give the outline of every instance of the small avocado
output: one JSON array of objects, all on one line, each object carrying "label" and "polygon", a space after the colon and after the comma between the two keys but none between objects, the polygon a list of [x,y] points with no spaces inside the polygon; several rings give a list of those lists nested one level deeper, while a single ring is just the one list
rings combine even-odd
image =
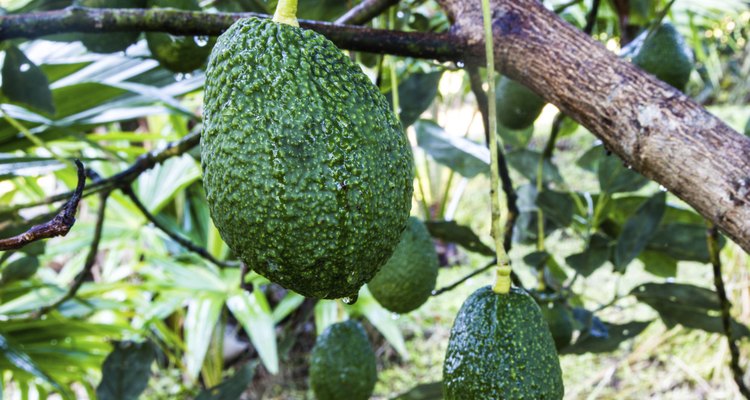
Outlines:
[{"label": "small avocado", "polygon": [[[81,34],[80,39],[84,46],[90,51],[97,53],[112,53],[122,51],[137,41],[140,33],[135,31],[129,32],[95,33]],[[97,8],[144,8],[146,4],[146,0],[75,0],[74,5],[82,7]]]},{"label": "small avocado", "polygon": [[310,384],[318,400],[367,400],[372,393],[377,379],[376,358],[366,333],[360,323],[352,320],[334,324],[325,329],[317,339],[311,353],[310,370],[309,369]]},{"label": "small avocado", "polygon": [[[160,32],[146,32],[146,38],[149,49],[153,57],[164,67],[174,72],[188,73],[204,66],[207,59],[215,42],[215,38],[194,36],[177,36]],[[201,11],[200,6],[196,0],[148,0],[148,8],[171,8],[192,11]]]},{"label": "small avocado", "polygon": [[401,239],[392,256],[388,261],[368,284],[370,291],[374,297],[384,308],[397,313],[407,313],[416,309],[426,302],[435,287],[438,271],[438,256],[431,238],[426,227],[418,218],[410,217],[406,228],[402,234]]},{"label": "small avocado", "polygon": [[545,104],[544,100],[532,91],[522,84],[503,76],[498,81],[496,87],[496,108],[498,121],[504,126],[508,128],[518,130],[526,128],[534,123],[540,114]]},{"label": "small avocado", "polygon": [[458,313],[451,332],[443,369],[443,386],[446,400],[459,399],[473,400],[477,399],[536,400],[563,399],[564,389],[559,361],[554,342],[537,302],[522,289],[514,288],[507,294],[495,294],[489,285],[477,290],[464,303]]},{"label": "small avocado", "polygon": [[[684,90],[694,66],[693,54],[681,35],[671,23],[663,23],[649,36],[645,36],[641,45],[632,59],[633,63],[645,71],[654,75],[659,79],[680,90]],[[647,31],[641,35],[649,35]]]},{"label": "small avocado", "polygon": [[412,154],[408,140],[385,98],[359,67],[322,35],[309,30],[258,18],[239,19],[220,37],[210,56],[206,73],[203,128],[201,135],[201,158],[204,185],[211,216],[224,241],[250,268],[274,282],[308,297],[325,298],[353,297],[389,259],[398,244],[409,215],[413,190]]}]

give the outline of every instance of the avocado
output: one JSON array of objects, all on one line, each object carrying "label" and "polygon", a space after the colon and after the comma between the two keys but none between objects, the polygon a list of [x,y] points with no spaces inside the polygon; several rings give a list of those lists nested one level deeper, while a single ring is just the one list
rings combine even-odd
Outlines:
[{"label": "avocado", "polygon": [[744,134],[749,137],[750,137],[750,118],[749,118],[745,126],[744,130]]},{"label": "avocado", "polygon": [[451,331],[443,369],[443,386],[446,400],[457,399],[531,399],[538,400],[563,398],[564,390],[560,366],[554,343],[538,305],[523,289],[514,288],[507,294],[495,294],[488,285],[479,289],[466,300],[459,311]]},{"label": "avocado", "polygon": [[[83,45],[90,51],[98,53],[111,53],[123,51],[132,44],[136,42],[140,33],[135,31],[133,32],[92,33],[86,34],[81,34],[80,39]],[[81,7],[98,8],[144,8],[146,4],[146,0],[75,0],[74,4]]]},{"label": "avocado", "polygon": [[411,148],[400,125],[383,96],[356,64],[322,36],[312,31],[263,19],[240,19],[220,37],[210,56],[206,74],[201,154],[203,181],[212,218],[225,242],[249,267],[274,282],[308,297],[325,298],[353,297],[390,257],[398,243],[409,216],[413,186]]},{"label": "avocado", "polygon": [[547,302],[543,302],[539,304],[544,318],[547,324],[554,341],[556,349],[559,350],[570,345],[574,328],[572,312],[562,301],[551,301]]},{"label": "avocado", "polygon": [[534,123],[534,122],[540,114],[545,104],[544,100],[522,84],[503,76],[498,81],[496,85],[496,108],[498,121],[504,126],[508,128],[517,130],[526,128]]},{"label": "avocado", "polygon": [[328,326],[317,339],[311,353],[311,357],[309,373],[310,384],[318,400],[367,400],[372,393],[377,380],[376,359],[366,333],[360,323],[352,320],[348,320]]},{"label": "avocado", "polygon": [[438,271],[438,256],[428,230],[418,218],[410,217],[406,228],[402,234],[401,239],[392,256],[368,284],[368,288],[374,297],[384,308],[397,313],[407,313],[416,309],[426,302],[435,287]]},{"label": "avocado", "polygon": [[692,52],[681,35],[671,23],[663,23],[649,36],[647,31],[642,34],[643,41],[632,60],[634,64],[679,90],[684,90],[693,69],[694,64]]},{"label": "avocado", "polygon": [[[174,72],[188,73],[204,66],[207,59],[215,42],[215,38],[192,36],[177,36],[160,32],[147,32],[146,36],[148,47],[153,57],[164,67]],[[170,8],[193,11],[201,11],[200,6],[196,0],[148,0],[148,8]]]}]

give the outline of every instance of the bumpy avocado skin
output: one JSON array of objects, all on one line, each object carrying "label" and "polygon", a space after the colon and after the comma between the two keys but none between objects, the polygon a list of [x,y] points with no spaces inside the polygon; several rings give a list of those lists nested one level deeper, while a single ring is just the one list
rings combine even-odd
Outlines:
[{"label": "bumpy avocado skin", "polygon": [[[90,51],[98,53],[112,53],[122,51],[138,40],[139,32],[118,32],[114,33],[81,34],[81,41],[86,48]],[[81,7],[98,8],[143,8],[146,4],[146,0],[76,0],[74,4]]]},{"label": "bumpy avocado skin", "polygon": [[392,256],[388,261],[368,284],[368,288],[377,301],[385,308],[395,313],[407,313],[418,308],[427,301],[435,287],[438,271],[438,257],[433,242],[425,225],[418,218],[410,217],[406,228],[402,234],[401,239]]},{"label": "bumpy avocado skin", "polygon": [[498,121],[504,126],[511,129],[524,129],[531,125],[539,116],[545,104],[544,100],[522,84],[503,76],[498,81],[496,87],[496,107]]},{"label": "bumpy avocado skin", "polygon": [[[167,33],[155,32],[146,32],[146,38],[149,49],[153,57],[163,66],[171,71],[184,73],[191,72],[204,66],[207,59],[215,42],[215,38],[200,39],[193,36],[175,36]],[[148,0],[148,8],[170,8],[194,11],[201,11],[200,6],[196,0]]]},{"label": "bumpy avocado skin", "polygon": [[642,44],[639,51],[632,59],[633,63],[645,71],[651,73],[661,80],[680,90],[684,90],[693,69],[693,56],[682,35],[669,23],[664,23],[649,37]]},{"label": "bumpy avocado skin", "polygon": [[352,320],[334,324],[328,327],[317,339],[311,354],[311,360],[309,374],[311,386],[318,400],[367,400],[372,393],[377,379],[376,358],[366,334],[360,323]]},{"label": "bumpy avocado skin", "polygon": [[555,345],[537,303],[521,289],[512,288],[508,295],[498,295],[487,286],[479,289],[468,298],[460,309],[452,328],[444,365],[443,376],[445,399],[505,399],[523,399],[528,400],[563,399],[564,390],[560,367]]},{"label": "bumpy avocado skin", "polygon": [[401,128],[383,96],[355,64],[324,37],[311,31],[254,18],[236,21],[218,40],[209,60],[206,79],[201,153],[205,187],[212,218],[220,233],[231,249],[255,271],[275,282],[308,297],[333,298],[353,296],[390,257],[399,240],[409,215],[413,185],[411,149]]}]

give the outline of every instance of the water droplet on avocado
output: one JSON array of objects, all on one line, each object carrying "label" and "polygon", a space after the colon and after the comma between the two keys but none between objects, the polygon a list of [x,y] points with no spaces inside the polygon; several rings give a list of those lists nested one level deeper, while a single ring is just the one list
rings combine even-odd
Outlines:
[{"label": "water droplet on avocado", "polygon": [[358,295],[356,294],[355,294],[342,298],[342,300],[343,302],[348,305],[352,305],[355,304],[358,299]]}]

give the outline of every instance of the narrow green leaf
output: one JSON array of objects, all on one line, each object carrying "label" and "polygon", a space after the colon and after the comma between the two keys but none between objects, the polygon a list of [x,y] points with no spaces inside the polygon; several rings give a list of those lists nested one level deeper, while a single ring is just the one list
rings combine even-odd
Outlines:
[{"label": "narrow green leaf", "polygon": [[186,345],[186,367],[188,376],[193,380],[197,379],[199,373],[202,367],[211,339],[214,328],[219,319],[220,313],[224,303],[224,298],[219,296],[208,296],[206,295],[193,300],[188,304],[188,311],[185,318],[184,332]]},{"label": "narrow green leaf", "polygon": [[[677,223],[670,223],[661,225],[648,244],[648,249],[660,251],[678,260],[683,260],[696,261],[706,263],[710,262],[706,238],[706,229],[705,225],[701,225]],[[719,243],[720,249],[726,243],[725,239],[720,237]]]},{"label": "narrow green leaf", "polygon": [[12,101],[23,104],[50,114],[54,114],[55,109],[47,78],[43,71],[27,58],[24,53],[15,46],[11,46],[6,51],[5,60],[2,69],[2,91],[5,96]]},{"label": "narrow green leaf", "polygon": [[637,210],[635,214],[631,216],[625,224],[618,238],[614,256],[615,264],[617,270],[622,272],[625,268],[645,247],[656,231],[664,214],[666,206],[666,193],[660,192],[653,196]]},{"label": "narrow green leaf", "polygon": [[423,384],[419,384],[408,391],[390,399],[392,400],[443,400],[443,385],[442,381]]},{"label": "narrow green leaf", "polygon": [[566,257],[566,263],[584,277],[588,277],[597,269],[609,260],[611,251],[608,240],[603,236],[597,234],[592,236],[586,249],[582,252]]},{"label": "narrow green leaf", "polygon": [[369,321],[385,338],[404,360],[410,360],[403,336],[395,321],[392,317],[392,313],[386,310],[377,302],[369,291],[365,285],[360,291],[358,301],[353,305],[349,307],[353,312],[364,315]]},{"label": "narrow green leaf", "polygon": [[598,163],[598,177],[600,185],[600,190],[605,193],[609,193],[630,192],[635,191],[643,187],[648,181],[646,178],[631,169],[625,167],[619,158],[613,155],[608,156],[604,154],[600,154],[600,159]]},{"label": "narrow green leaf", "polygon": [[285,318],[300,306],[304,300],[304,297],[294,292],[289,291],[284,297],[277,305],[274,309],[272,314],[274,323],[278,323]]},{"label": "narrow green leaf", "polygon": [[203,389],[194,400],[235,400],[240,399],[242,394],[247,390],[251,383],[254,376],[257,365],[257,361],[247,363],[234,373],[234,375],[218,385],[208,389]]},{"label": "narrow green leaf", "polygon": [[489,150],[483,145],[459,136],[450,135],[434,122],[426,120],[419,120],[415,124],[418,145],[437,162],[444,165],[465,177],[471,178],[481,173],[487,173],[489,169]]},{"label": "narrow green leaf", "polygon": [[279,366],[277,344],[274,320],[270,307],[266,298],[261,290],[257,289],[250,293],[243,291],[239,292],[228,299],[227,305],[234,316],[240,322],[258,353],[266,369],[272,374],[277,374]]},{"label": "narrow green leaf", "polygon": [[425,224],[432,237],[448,242],[454,243],[459,245],[470,251],[490,256],[496,255],[494,250],[483,243],[477,235],[468,227],[457,224],[455,221],[426,221]]},{"label": "narrow green leaf", "polygon": [[63,387],[38,367],[28,354],[24,353],[8,342],[7,338],[0,333],[0,353],[12,365],[16,368],[29,374],[49,384],[63,393],[67,392]]},{"label": "narrow green leaf", "polygon": [[317,336],[319,335],[329,326],[337,322],[341,321],[339,313],[339,305],[337,301],[333,300],[319,300],[315,306],[314,311],[314,316]]},{"label": "narrow green leaf", "polygon": [[607,332],[606,336],[581,336],[571,345],[560,349],[560,354],[571,354],[602,353],[611,352],[617,350],[622,342],[637,336],[642,332],[650,325],[652,321],[634,321],[623,324],[619,324],[603,323],[606,327]]},{"label": "narrow green leaf", "polygon": [[657,276],[668,278],[671,277],[675,277],[677,272],[677,260],[666,254],[661,252],[646,250],[641,253],[637,258],[644,263],[645,270]]},{"label": "narrow green leaf", "polygon": [[536,197],[536,203],[543,211],[544,217],[554,221],[558,224],[563,227],[569,226],[572,222],[575,206],[570,194],[548,190],[544,190]]},{"label": "narrow green leaf", "polygon": [[[537,169],[541,153],[526,149],[519,149],[507,153],[506,159],[509,165],[530,181],[536,182]],[[545,160],[543,163],[542,178],[543,182],[563,183],[563,179],[557,167],[549,160]]]},{"label": "narrow green leaf", "polygon": [[96,390],[97,398],[101,400],[136,400],[146,388],[151,375],[151,368],[156,356],[156,349],[150,341],[140,343],[136,342],[116,342],[113,351],[107,356],[102,367],[102,379]]},{"label": "narrow green leaf", "polygon": [[[398,87],[398,91],[400,102],[400,121],[405,128],[413,124],[420,116],[432,103],[437,95],[439,82],[442,76],[443,71],[436,71],[425,73],[413,73],[406,79],[400,82]],[[389,103],[392,103],[392,93],[390,92],[385,95]]]}]

